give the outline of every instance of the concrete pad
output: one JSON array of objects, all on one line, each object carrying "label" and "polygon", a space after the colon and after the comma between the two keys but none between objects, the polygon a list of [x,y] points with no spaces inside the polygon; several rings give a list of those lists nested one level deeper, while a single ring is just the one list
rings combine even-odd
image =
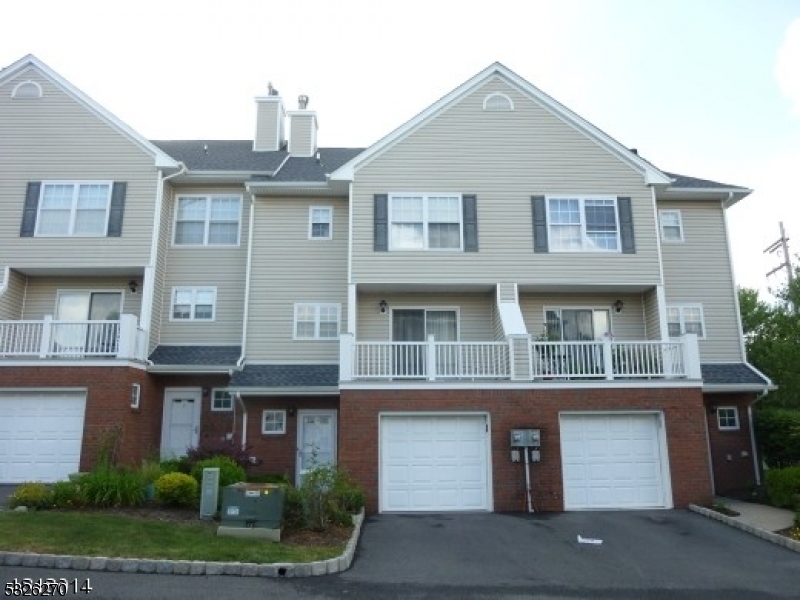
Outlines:
[{"label": "concrete pad", "polygon": [[774,532],[791,527],[794,523],[795,513],[792,511],[765,505],[724,498],[716,498],[718,502],[741,514],[732,518],[758,529]]}]

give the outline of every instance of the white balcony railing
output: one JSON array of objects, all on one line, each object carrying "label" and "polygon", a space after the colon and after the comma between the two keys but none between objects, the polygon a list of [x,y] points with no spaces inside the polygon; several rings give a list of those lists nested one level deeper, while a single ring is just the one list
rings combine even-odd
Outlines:
[{"label": "white balcony railing", "polygon": [[341,337],[340,374],[342,381],[359,380],[523,380],[640,379],[700,379],[700,367],[696,336],[690,334],[677,341],[626,341],[550,342],[530,341],[525,335],[500,342],[437,342],[430,338],[425,342],[356,342],[352,335],[346,334]]},{"label": "white balcony railing", "polygon": [[106,357],[128,359],[142,358],[141,354],[143,330],[138,328],[136,315],[122,315],[119,320],[97,320],[75,321],[55,320],[48,316],[44,320],[0,321],[0,357],[9,358],[20,358],[31,357],[43,359],[52,358],[101,358]]}]

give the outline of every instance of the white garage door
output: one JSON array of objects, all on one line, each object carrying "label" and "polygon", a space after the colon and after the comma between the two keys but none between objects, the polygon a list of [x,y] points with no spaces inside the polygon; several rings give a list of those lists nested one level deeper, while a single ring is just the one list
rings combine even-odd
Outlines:
[{"label": "white garage door", "polygon": [[564,484],[565,510],[635,508],[659,508],[667,506],[662,473],[662,450],[658,434],[659,416],[655,414],[594,414],[590,415],[561,415],[561,444]]},{"label": "white garage door", "polygon": [[52,482],[67,478],[68,474],[78,471],[82,441],[85,407],[85,393],[34,393],[0,392],[0,483],[17,483],[25,481],[34,481]]},{"label": "white garage door", "polygon": [[380,506],[382,511],[444,511],[489,510],[489,503],[487,455],[488,439],[486,416],[480,415],[399,416],[381,416],[381,463]]}]

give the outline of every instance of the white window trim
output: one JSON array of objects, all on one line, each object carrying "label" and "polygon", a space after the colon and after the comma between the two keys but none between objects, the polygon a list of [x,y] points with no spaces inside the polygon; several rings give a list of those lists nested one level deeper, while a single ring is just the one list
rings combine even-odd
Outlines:
[{"label": "white window trim", "polygon": [[[227,389],[221,388],[213,388],[210,395],[210,408],[211,412],[232,412],[233,408],[233,396]],[[230,406],[226,408],[224,407],[215,407],[215,401],[217,392],[221,392],[229,394]]]},{"label": "white window trim", "polygon": [[[681,335],[684,335],[686,331],[685,327],[684,310],[687,309],[699,309],[700,313],[700,318],[703,334],[702,336],[697,336],[699,340],[705,340],[707,337],[707,330],[705,320],[705,316],[702,304],[700,303],[667,303],[666,308],[667,310],[671,309],[678,309],[679,313],[679,319],[681,330]],[[667,321],[669,324],[669,316],[667,312]]]},{"label": "white window trim", "polygon": [[125,294],[125,290],[121,288],[101,288],[95,289],[77,288],[73,289],[69,288],[57,288],[55,307],[54,305],[53,314],[57,320],[61,320],[58,315],[58,310],[60,303],[60,298],[62,294],[75,294],[82,293],[90,296],[95,293],[120,293],[120,306],[119,311],[120,317],[123,313]]},{"label": "white window trim", "polygon": [[[427,314],[432,311],[439,312],[439,311],[454,312],[456,317],[456,342],[460,342],[461,330],[460,306],[432,306],[426,305],[422,306],[418,305],[399,305],[390,307],[390,317],[388,327],[388,339],[391,340],[393,332],[394,310],[420,310]],[[427,337],[427,322],[426,320],[426,339]]]},{"label": "white window trim", "polygon": [[[308,239],[317,241],[332,240],[333,236],[333,206],[309,206],[309,213]],[[314,211],[317,210],[328,210],[328,220],[327,222],[329,226],[327,236],[313,236],[313,226],[315,223],[313,219]]]},{"label": "white window trim", "polygon": [[[293,340],[298,341],[338,341],[341,330],[341,303],[297,302],[296,302],[294,306],[293,331]],[[298,314],[299,308],[304,306],[313,306],[315,310],[314,319],[314,337],[302,337],[298,336]],[[337,335],[333,337],[320,337],[319,333],[320,329],[320,313],[322,308],[335,307],[336,313]]]},{"label": "white window trim", "polygon": [[[17,84],[14,88],[11,95],[12,99],[38,99],[42,97],[43,93],[41,85],[37,82],[31,80],[27,80]],[[23,89],[30,88],[31,85],[37,90],[34,95],[24,95]]]},{"label": "white window trim", "polygon": [[[548,252],[553,253],[622,253],[621,229],[619,219],[619,208],[616,196],[570,194],[546,195],[545,200],[548,240]],[[554,225],[558,228],[559,224],[553,224],[550,206],[550,200],[579,200],[579,208],[581,239],[581,248],[571,249],[553,249],[553,241],[552,229]],[[586,234],[585,200],[604,200],[613,202],[617,245],[616,249],[605,249],[594,246],[590,243]]]},{"label": "white window trim", "polygon": [[[659,224],[661,239],[662,242],[670,244],[671,243],[683,243],[685,240],[684,233],[684,229],[682,221],[682,212],[678,209],[661,209],[659,212]],[[680,236],[678,239],[669,239],[664,236],[664,224],[661,216],[668,213],[673,213],[677,215],[678,221],[678,225]]]},{"label": "white window trim", "polygon": [[[563,317],[560,311],[568,310],[605,311],[608,315],[610,332],[604,332],[604,338],[606,333],[610,334],[613,341],[614,310],[608,306],[596,305],[589,306],[583,305],[547,305],[543,307],[542,314],[543,334],[547,335],[547,311],[559,312],[559,318],[563,321]],[[563,322],[561,334],[563,335]]]},{"label": "white window trim", "polygon": [[[266,409],[262,411],[261,426],[261,431],[262,435],[282,435],[286,434],[287,426],[287,411],[284,409]],[[279,431],[269,430],[269,431],[265,429],[265,416],[269,413],[276,414],[281,414],[283,418],[282,419],[282,424],[283,428]]]},{"label": "white window trim", "polygon": [[[498,92],[494,92],[489,94],[484,98],[483,105],[483,110],[490,112],[499,112],[514,111],[514,104],[512,99],[508,95]],[[487,108],[487,106],[491,100],[496,97],[501,97],[505,99],[508,103],[508,108]]]},{"label": "white window trim", "polygon": [[[447,192],[396,192],[388,195],[387,212],[387,225],[388,247],[389,251],[408,252],[464,252],[463,194]],[[428,213],[428,200],[430,196],[437,197],[458,197],[459,246],[451,248],[429,248],[428,229],[429,224]],[[423,204],[422,210],[423,220],[423,248],[404,248],[395,246],[392,234],[392,206],[395,198],[404,198],[407,197],[421,197]]]},{"label": "white window trim", "polygon": [[[719,406],[716,408],[717,422],[717,426],[720,431],[736,431],[740,430],[740,421],[739,416],[738,407],[734,406]],[[732,410],[735,421],[735,425],[723,425],[721,417],[721,411],[726,411],[728,410]]]},{"label": "white window trim", "polygon": [[[207,323],[216,321],[217,291],[217,287],[213,286],[172,286],[169,310],[169,321],[177,323],[185,322],[188,323]],[[191,317],[184,319],[174,317],[174,311],[176,291],[189,291],[192,293],[191,310]],[[212,311],[211,318],[207,319],[201,319],[195,318],[196,296],[198,292],[207,292],[209,291],[213,293],[212,304]]]},{"label": "white window trim", "polygon": [[[35,237],[56,238],[73,237],[78,238],[93,238],[106,237],[108,233],[108,227],[113,189],[113,181],[89,180],[50,180],[41,182],[41,188],[39,194],[37,209],[36,224],[34,234]],[[77,192],[81,185],[104,185],[108,187],[108,192],[105,213],[105,227],[101,233],[74,233],[75,220],[77,209],[77,201],[78,197]],[[65,233],[40,233],[42,206],[46,187],[54,185],[69,185],[73,187],[73,194],[68,225],[68,231]]]},{"label": "white window trim", "polygon": [[[179,248],[201,248],[205,247],[214,248],[233,248],[241,246],[242,214],[243,196],[235,193],[228,194],[224,193],[216,194],[180,194],[175,197],[175,205],[173,210],[172,235],[172,246]],[[223,197],[238,198],[237,239],[235,244],[212,244],[208,243],[212,198],[221,198]],[[181,198],[204,198],[206,201],[206,212],[204,220],[204,242],[198,244],[180,243],[176,242],[179,206]]]}]

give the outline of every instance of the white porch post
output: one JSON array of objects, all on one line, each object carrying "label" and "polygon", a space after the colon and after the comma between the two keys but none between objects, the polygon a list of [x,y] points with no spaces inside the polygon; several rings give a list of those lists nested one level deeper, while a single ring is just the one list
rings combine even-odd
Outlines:
[{"label": "white porch post", "polygon": [[45,315],[40,343],[39,358],[47,358],[50,352],[53,326],[53,319],[52,315]]},{"label": "white porch post", "polygon": [[357,331],[356,323],[357,319],[357,288],[356,284],[348,284],[347,295],[347,333],[355,335]]},{"label": "white porch post", "polygon": [[132,359],[136,358],[137,339],[137,333],[138,325],[136,315],[124,314],[120,316],[119,333],[119,339],[117,353],[117,358],[124,359]]},{"label": "white porch post", "polygon": [[340,381],[353,381],[354,352],[355,348],[355,336],[351,333],[344,333],[340,335],[340,355],[339,359],[340,375]]},{"label": "white porch post", "polygon": [[426,356],[426,367],[428,379],[432,381],[435,380],[437,375],[436,370],[436,352],[433,335],[427,335]]},{"label": "white porch post", "polygon": [[699,347],[696,333],[686,333],[683,337],[683,344],[684,364],[687,378],[699,380],[702,379],[702,375],[700,363]]},{"label": "white porch post", "polygon": [[605,337],[603,341],[603,356],[605,376],[606,380],[613,380],[614,378],[613,366],[612,345],[609,337]]}]

